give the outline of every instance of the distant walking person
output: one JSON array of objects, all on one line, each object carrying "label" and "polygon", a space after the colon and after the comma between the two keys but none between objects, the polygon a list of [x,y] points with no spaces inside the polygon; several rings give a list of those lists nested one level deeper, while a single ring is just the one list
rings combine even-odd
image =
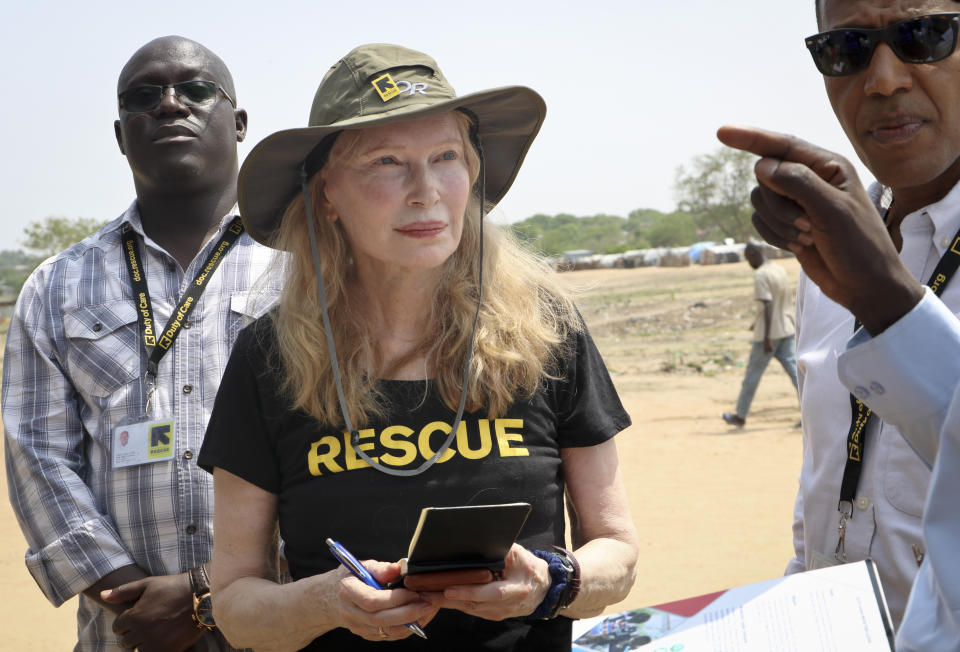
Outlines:
[{"label": "distant walking person", "polygon": [[776,357],[792,380],[794,387],[798,388],[794,334],[793,294],[784,268],[766,261],[761,245],[752,242],[747,244],[744,254],[751,267],[755,269],[754,282],[754,297],[761,304],[753,328],[753,342],[735,413],[726,412],[722,415],[725,422],[738,427],[744,426],[757,387],[771,357]]}]

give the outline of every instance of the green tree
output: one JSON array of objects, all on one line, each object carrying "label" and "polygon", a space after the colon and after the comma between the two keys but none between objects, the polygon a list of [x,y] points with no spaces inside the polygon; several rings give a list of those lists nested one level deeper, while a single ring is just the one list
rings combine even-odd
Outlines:
[{"label": "green tree", "polygon": [[536,250],[543,252],[544,250],[542,242],[544,235],[558,226],[568,221],[572,222],[575,218],[570,215],[565,215],[554,217],[543,214],[537,214],[524,220],[511,224],[509,228],[518,239],[526,243]]},{"label": "green tree", "polygon": [[668,215],[665,215],[652,225],[646,232],[646,237],[652,247],[674,247],[690,245],[699,240],[697,225],[692,215],[681,211],[676,211]]},{"label": "green tree", "polygon": [[618,216],[601,214],[593,216],[585,217],[577,219],[578,231],[577,240],[572,248],[579,249],[590,249],[597,253],[611,253],[622,249],[627,245],[626,234],[624,230],[625,218]]},{"label": "green tree", "polygon": [[691,162],[689,171],[681,165],[677,170],[674,189],[679,209],[691,215],[699,228],[710,239],[721,239],[729,236],[740,243],[756,236],[751,220],[753,209],[749,199],[751,188],[755,184],[753,168],[756,157],[748,152],[722,147],[713,152],[695,157]]},{"label": "green tree", "polygon": [[20,250],[2,250],[0,254],[0,301],[4,301],[16,296],[29,275],[41,259],[35,256],[31,256]]},{"label": "green tree", "polygon": [[700,239],[695,221],[692,216],[681,211],[677,211],[667,214],[651,209],[637,209],[629,213],[625,228],[633,244],[632,248],[671,247],[689,245]]},{"label": "green tree", "polygon": [[58,216],[49,216],[44,219],[32,222],[25,227],[24,232],[25,238],[23,243],[25,248],[45,258],[64,250],[71,245],[80,241],[100,228],[105,222],[89,218],[76,218],[72,219]]},{"label": "green tree", "polygon": [[[578,245],[580,231],[576,222],[576,218],[572,216],[560,215],[542,234],[537,244],[540,250],[547,255],[558,255],[564,251],[574,249],[586,249],[590,247]],[[567,216],[574,219],[567,220]]]},{"label": "green tree", "polygon": [[545,255],[558,255],[568,250],[587,249],[597,253],[617,253],[629,250],[656,247],[670,247],[688,245],[703,239],[693,216],[680,210],[668,214],[652,209],[635,209],[625,218],[619,216],[602,214],[584,217],[577,217],[570,214],[561,214],[553,216],[538,214],[513,224],[509,227],[519,239]]},{"label": "green tree", "polygon": [[565,251],[577,249],[588,249],[598,253],[611,253],[631,248],[630,235],[625,229],[626,220],[622,217],[611,215],[598,215],[586,217],[578,217],[568,214],[561,214],[554,216],[539,214],[510,225],[512,230],[517,237],[545,255],[558,255]]},{"label": "green tree", "polygon": [[663,213],[654,209],[639,208],[632,211],[628,214],[624,229],[627,233],[629,238],[633,240],[637,240],[646,239],[646,232],[666,216]]},{"label": "green tree", "polygon": [[31,223],[24,228],[24,247],[29,251],[15,250],[0,251],[0,298],[18,294],[28,276],[42,260],[64,250],[99,229],[105,222],[84,218],[69,219],[64,217],[51,216]]},{"label": "green tree", "polygon": [[28,269],[9,267],[0,267],[0,300],[4,300],[10,297],[14,297],[18,295],[20,290],[33,268],[32,266]]}]

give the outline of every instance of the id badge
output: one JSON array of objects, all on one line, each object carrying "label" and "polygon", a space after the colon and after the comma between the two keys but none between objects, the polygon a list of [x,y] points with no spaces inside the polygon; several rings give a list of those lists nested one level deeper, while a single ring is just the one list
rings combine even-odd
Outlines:
[{"label": "id badge", "polygon": [[172,459],[174,455],[174,446],[176,431],[175,421],[172,417],[156,419],[143,416],[138,418],[122,420],[113,430],[112,467],[118,468],[164,461]]}]

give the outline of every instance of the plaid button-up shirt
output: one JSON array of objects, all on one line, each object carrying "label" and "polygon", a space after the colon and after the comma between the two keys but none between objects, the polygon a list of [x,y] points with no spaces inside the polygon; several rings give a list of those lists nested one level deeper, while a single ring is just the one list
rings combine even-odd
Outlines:
[{"label": "plaid button-up shirt", "polygon": [[[185,271],[144,233],[135,201],[125,213],[85,240],[40,265],[23,287],[9,329],[4,353],[2,403],[10,499],[28,543],[26,566],[48,599],[57,606],[114,570],[134,563],[150,575],[178,574],[209,560],[212,549],[213,478],[198,468],[195,461],[229,352],[241,327],[273,305],[279,293],[278,274],[264,275],[275,254],[244,234],[228,251],[173,345],[160,362],[153,414],[176,419],[173,460],[112,469],[113,428],[122,420],[142,416],[146,405],[146,352],[139,332],[134,294],[122,253],[121,226],[127,222],[134,228],[146,275],[157,329],[161,329],[220,237],[211,238]],[[78,650],[119,649],[111,628],[113,616],[81,594]],[[234,216],[228,213],[220,222],[220,236]]]}]

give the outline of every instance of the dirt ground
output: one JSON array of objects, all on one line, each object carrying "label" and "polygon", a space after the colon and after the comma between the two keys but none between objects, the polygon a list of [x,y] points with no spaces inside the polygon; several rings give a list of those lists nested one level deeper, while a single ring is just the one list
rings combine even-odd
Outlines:
[{"label": "dirt ground", "polygon": [[[744,263],[708,267],[593,270],[567,273],[563,277],[581,292],[578,303],[611,372],[634,425],[616,438],[641,546],[637,580],[628,598],[606,610],[612,613],[771,578],[782,573],[792,552],[790,525],[802,450],[797,399],[788,377],[774,360],[760,385],[745,429],[727,427],[719,415],[734,408],[748,352],[753,311],[751,269]],[[45,600],[22,563],[26,545],[7,500],[0,500],[0,590],[5,606],[0,617],[4,650],[64,651],[75,642],[75,598],[56,610]],[[785,267],[795,282],[799,267],[793,259],[773,261]],[[5,479],[0,475],[0,487],[5,495]]]}]

